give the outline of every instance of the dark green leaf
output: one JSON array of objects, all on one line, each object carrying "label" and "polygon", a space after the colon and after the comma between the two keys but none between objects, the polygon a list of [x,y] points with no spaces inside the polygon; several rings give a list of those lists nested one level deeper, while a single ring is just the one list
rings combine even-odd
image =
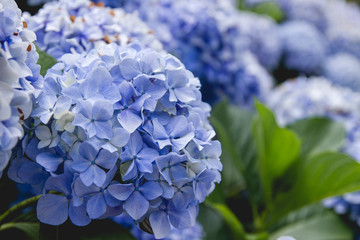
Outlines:
[{"label": "dark green leaf", "polygon": [[47,70],[57,63],[57,62],[54,58],[38,48],[37,46],[36,49],[36,50],[39,55],[39,58],[37,63],[41,66],[40,74],[44,77],[47,71]]},{"label": "dark green leaf", "polygon": [[0,226],[0,231],[2,231],[10,229],[17,229],[23,232],[31,239],[37,240],[39,237],[39,223],[27,222],[8,222],[10,223],[6,223]]},{"label": "dark green leaf", "polygon": [[259,165],[267,202],[271,202],[274,179],[281,177],[290,166],[298,159],[300,150],[300,140],[295,133],[290,130],[284,128],[280,128],[277,124],[273,113],[258,101],[256,100],[255,105],[259,116],[254,120],[253,127],[253,135],[256,143],[258,160]]},{"label": "dark green leaf", "polygon": [[232,240],[233,236],[231,231],[228,227],[224,221],[222,217],[217,211],[210,207],[206,206],[206,204],[201,204],[200,206],[199,215],[197,219],[199,221],[203,228],[205,235],[202,240]]},{"label": "dark green leaf", "polygon": [[260,14],[269,16],[277,22],[281,22],[283,20],[284,16],[283,12],[282,11],[278,5],[274,2],[273,2],[267,1],[269,2],[264,2],[256,5],[252,10],[254,12]]},{"label": "dark green leaf", "polygon": [[218,138],[222,145],[222,153],[221,160],[224,167],[222,177],[221,187],[223,188],[227,196],[234,194],[245,188],[258,198],[261,199],[260,193],[261,191],[258,182],[253,179],[258,179],[255,164],[255,148],[251,133],[251,128],[250,128],[254,115],[253,113],[242,110],[235,106],[230,105],[225,101],[216,106],[213,110],[211,121],[216,130]]},{"label": "dark green leaf", "polygon": [[335,122],[329,119],[325,118],[310,118],[295,122],[295,123],[290,125],[289,128],[296,132],[301,139],[303,144],[302,147],[302,156],[314,155],[321,152],[326,151],[336,151],[340,149],[343,145],[346,134],[344,127],[341,123]]},{"label": "dark green leaf", "polygon": [[270,240],[275,240],[282,236],[291,236],[298,240],[307,240],[311,239],[318,240],[344,240],[353,238],[352,234],[352,230],[342,222],[338,216],[331,212],[328,211],[323,214],[318,215],[314,215],[312,218],[304,220],[298,222],[284,227],[271,235]]},{"label": "dark green leaf", "polygon": [[309,205],[329,197],[342,194],[360,189],[360,164],[350,157],[342,153],[326,152],[308,158],[302,159],[293,167],[292,172],[287,178],[282,179],[282,181],[293,183],[288,192],[278,196],[276,200],[272,219],[278,219],[278,217],[283,216],[292,211],[300,208],[304,206]]}]

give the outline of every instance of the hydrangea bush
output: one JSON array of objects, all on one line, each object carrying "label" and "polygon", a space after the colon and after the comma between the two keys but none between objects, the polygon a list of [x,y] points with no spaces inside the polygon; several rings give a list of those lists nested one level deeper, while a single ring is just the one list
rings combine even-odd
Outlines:
[{"label": "hydrangea bush", "polygon": [[37,96],[42,85],[42,78],[40,75],[40,66],[36,64],[39,56],[36,51],[33,42],[36,38],[35,34],[31,31],[27,29],[27,23],[21,18],[21,11],[13,0],[1,0],[0,5],[0,97],[0,176],[7,165],[11,155],[12,150],[16,145],[19,139],[23,137],[23,133],[22,123],[30,114],[32,106],[32,97]]},{"label": "hydrangea bush", "polygon": [[76,52],[78,53],[87,52],[94,48],[98,48],[109,43],[113,42],[122,46],[135,41],[140,41],[144,46],[153,48],[157,50],[162,50],[160,42],[155,37],[150,29],[138,18],[136,14],[130,14],[121,9],[113,9],[106,7],[100,2],[96,5],[92,2],[88,0],[77,0],[73,1],[65,0],[61,0],[53,2],[47,3],[37,14],[32,17],[28,16],[29,28],[33,30],[37,36],[37,47],[58,59],[66,53]]},{"label": "hydrangea bush", "polygon": [[40,192],[44,192],[37,205],[37,216],[41,222],[54,225],[62,224],[69,216],[74,225],[85,226],[92,220],[120,214],[123,210],[134,220],[143,224],[148,223],[157,238],[166,237],[172,228],[183,229],[195,224],[198,206],[214,188],[214,183],[220,181],[219,171],[222,167],[219,157],[221,153],[220,142],[211,140],[216,135],[208,121],[210,106],[201,101],[199,81],[175,57],[144,48],[137,44],[119,48],[116,44],[110,44],[100,49],[91,51],[87,54],[67,54],[45,75],[44,86],[32,113],[34,127],[27,132],[27,137],[23,143],[25,154],[19,153],[9,169],[9,176],[16,181],[30,184]]}]

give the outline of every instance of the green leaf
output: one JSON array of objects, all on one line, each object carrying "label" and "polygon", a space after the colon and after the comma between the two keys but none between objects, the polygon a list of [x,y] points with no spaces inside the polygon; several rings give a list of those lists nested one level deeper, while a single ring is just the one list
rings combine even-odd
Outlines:
[{"label": "green leaf", "polygon": [[10,223],[6,223],[0,226],[0,231],[2,231],[13,228],[17,229],[25,233],[30,239],[34,239],[35,240],[39,238],[39,231],[40,227],[39,223],[27,222],[8,222]]},{"label": "green leaf", "polygon": [[236,216],[226,205],[222,204],[210,203],[212,202],[207,201],[206,204],[220,213],[223,218],[231,230],[233,234],[233,239],[240,240],[246,240],[246,234],[244,229],[241,223],[237,218]]},{"label": "green leaf", "polygon": [[266,15],[270,17],[276,21],[276,22],[280,22],[284,19],[284,15],[278,4],[275,3],[275,2],[267,1],[269,2],[264,2],[256,5],[252,10],[254,12],[259,14]]},{"label": "green leaf", "polygon": [[37,63],[41,66],[40,74],[44,77],[47,71],[47,70],[57,63],[57,60],[56,60],[51,56],[46,53],[38,48],[37,46],[36,49],[36,50],[39,55],[39,58]]},{"label": "green leaf", "polygon": [[287,177],[282,179],[282,181],[290,183],[289,191],[278,196],[274,204],[274,211],[271,217],[273,223],[273,221],[283,216],[292,211],[317,202],[329,197],[339,195],[360,189],[360,164],[350,157],[342,153],[330,152],[325,152],[308,158],[302,159],[294,166]]},{"label": "green leaf", "polygon": [[290,130],[284,128],[280,128],[277,124],[273,113],[266,107],[256,100],[255,105],[259,116],[254,120],[252,129],[257,149],[258,161],[260,169],[263,186],[264,186],[265,196],[268,203],[272,201],[273,184],[276,179],[282,176],[285,172],[296,160],[299,156],[300,148],[300,140],[295,133]]},{"label": "green leaf", "polygon": [[232,240],[233,236],[231,231],[226,224],[223,219],[220,213],[216,210],[210,207],[205,204],[201,204],[197,221],[199,221],[203,228],[205,235],[202,240]]},{"label": "green leaf", "polygon": [[298,121],[288,126],[291,129],[296,132],[301,139],[303,143],[302,148],[302,155],[305,156],[314,155],[326,151],[337,151],[343,146],[346,134],[343,124],[333,121],[327,118],[321,118],[317,117],[315,118],[311,118]]},{"label": "green leaf", "polygon": [[255,146],[251,134],[251,129],[250,127],[254,117],[254,114],[250,112],[242,110],[238,107],[230,105],[225,100],[213,108],[211,121],[217,133],[217,136],[222,145],[222,151],[221,160],[224,167],[223,170],[221,186],[227,196],[234,194],[245,188],[252,193],[251,195],[261,199],[261,190],[258,182],[253,180],[258,178],[255,166]]},{"label": "green leaf", "polygon": [[303,220],[287,226],[277,231],[270,236],[270,240],[275,240],[282,236],[291,236],[298,240],[307,240],[311,239],[318,240],[338,240],[353,239],[352,230],[342,222],[340,218],[335,214],[327,210],[324,214],[316,215],[309,219]]}]

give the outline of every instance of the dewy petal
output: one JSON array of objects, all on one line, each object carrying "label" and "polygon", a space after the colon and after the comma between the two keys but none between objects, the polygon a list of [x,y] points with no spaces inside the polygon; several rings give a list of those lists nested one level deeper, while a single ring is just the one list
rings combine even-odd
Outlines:
[{"label": "dewy petal", "polygon": [[108,187],[108,190],[111,195],[120,200],[123,201],[127,200],[134,190],[136,188],[132,185],[134,184],[113,184]]},{"label": "dewy petal", "polygon": [[88,214],[91,219],[95,219],[99,217],[105,213],[107,208],[103,195],[104,194],[98,193],[94,195],[88,200],[86,209]]},{"label": "dewy petal", "polygon": [[162,195],[163,191],[161,187],[156,182],[152,181],[148,181],[143,184],[143,185],[139,187],[139,190],[142,194],[147,200],[153,200]]},{"label": "dewy petal", "polygon": [[52,194],[48,194],[44,196],[43,196],[38,200],[37,207],[37,218],[38,218],[40,222],[45,223],[51,225],[59,225],[65,222],[68,217],[68,210],[69,206],[68,205],[69,203],[66,197]]},{"label": "dewy petal", "polygon": [[148,210],[149,206],[149,203],[139,191],[134,191],[129,198],[125,201],[124,206],[124,208],[129,215],[135,220],[139,220],[141,217],[145,215]]},{"label": "dewy petal", "polygon": [[167,237],[170,233],[171,231],[171,227],[169,222],[168,215],[163,211],[158,211],[151,213],[149,219],[151,227],[154,233],[156,239],[159,239]]},{"label": "dewy petal", "polygon": [[142,123],[142,118],[131,110],[127,109],[129,110],[123,110],[119,115],[118,113],[118,118],[117,116],[119,122],[125,130],[126,129],[129,133],[133,133]]}]

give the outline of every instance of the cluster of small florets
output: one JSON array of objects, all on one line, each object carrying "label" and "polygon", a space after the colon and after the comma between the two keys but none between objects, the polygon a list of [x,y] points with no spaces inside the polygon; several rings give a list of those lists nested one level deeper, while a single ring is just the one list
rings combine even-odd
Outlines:
[{"label": "cluster of small florets", "polygon": [[[276,26],[273,21],[265,17],[257,18],[249,13],[241,13],[227,1],[220,5],[217,1],[196,1],[186,0],[176,1],[162,0],[160,1],[143,1],[138,10],[141,18],[153,29],[154,33],[163,44],[165,49],[181,59],[185,66],[201,79],[206,91],[205,99],[212,103],[218,96],[226,95],[230,100],[243,98],[247,101],[238,102],[238,104],[249,106],[253,95],[263,100],[265,93],[272,85],[272,79],[268,74],[263,79],[264,74],[247,76],[249,81],[243,81],[243,77],[249,70],[244,55],[255,54],[251,64],[259,69],[263,69],[259,61],[269,68],[275,67],[277,61],[275,56],[280,49],[277,44],[275,31],[272,30]],[[235,91],[227,92],[228,86],[244,86]],[[250,49],[253,53],[246,53]]]},{"label": "cluster of small florets", "polygon": [[[283,58],[285,67],[298,72],[300,76],[304,74],[309,75],[323,75],[334,84],[351,88],[358,91],[357,85],[360,84],[360,76],[358,72],[360,61],[360,8],[354,3],[349,3],[345,1],[338,1],[320,0],[316,1],[308,0],[272,0],[278,4],[285,14],[285,20],[280,26],[280,34],[283,44]],[[257,4],[252,0],[246,0],[251,4]],[[349,67],[345,66],[349,63]],[[350,71],[350,64],[352,67]]]},{"label": "cluster of small florets", "polygon": [[37,95],[42,83],[42,78],[40,75],[40,66],[36,64],[39,57],[32,42],[36,39],[35,34],[27,29],[27,25],[21,17],[21,12],[13,0],[0,0],[0,80],[0,176],[7,165],[11,155],[12,150],[16,145],[18,141],[23,135],[23,129],[21,125],[22,121],[28,117],[31,111],[32,103],[32,97]]},{"label": "cluster of small florets", "polygon": [[129,14],[121,9],[112,9],[104,6],[102,2],[96,4],[88,0],[76,0],[74,1],[64,0],[47,3],[34,17],[28,17],[29,28],[35,32],[37,36],[37,46],[49,54],[58,59],[66,53],[76,52],[78,53],[87,52],[94,48],[98,48],[102,46],[113,42],[122,46],[135,41],[139,41],[145,46],[153,48],[157,50],[161,50],[161,44],[155,37],[150,29],[140,20],[136,14]]},{"label": "cluster of small florets", "polygon": [[[279,122],[283,125],[294,122],[297,120],[317,116],[328,117],[344,124],[346,132],[346,139],[342,151],[350,155],[360,162],[360,110],[358,107],[360,104],[360,94],[345,88],[334,86],[327,80],[323,78],[313,78],[307,79],[303,78],[299,78],[294,80],[286,82],[273,91],[268,101],[269,105],[272,107]],[[347,194],[341,197],[332,198],[325,201],[325,206],[333,208],[337,213],[341,214],[350,213],[351,218],[360,224],[360,193],[356,192]]]},{"label": "cluster of small florets", "polygon": [[309,24],[305,22],[299,21],[290,21],[283,24],[279,27],[279,33],[283,48],[283,53],[284,65],[289,69],[296,70],[302,73],[309,74],[319,74],[321,69],[322,64],[325,58],[326,49],[325,38],[320,34],[316,28]]},{"label": "cluster of small florets", "polygon": [[219,157],[221,153],[220,142],[210,140],[216,135],[208,120],[211,106],[201,101],[200,85],[199,80],[192,75],[179,60],[168,54],[163,54],[150,49],[143,49],[136,43],[123,48],[113,43],[99,49],[91,51],[87,54],[66,54],[46,75],[42,92],[38,98],[32,115],[34,119],[33,128],[29,130],[23,143],[25,155],[19,153],[10,166],[9,176],[16,181],[30,184],[40,192],[46,192],[37,203],[37,215],[40,221],[49,224],[57,225],[65,222],[68,216],[75,225],[86,225],[92,220],[120,214],[123,210],[136,222],[147,223],[157,238],[166,237],[173,228],[184,229],[195,224],[198,206],[214,188],[214,183],[220,181],[220,171],[222,167]]}]

